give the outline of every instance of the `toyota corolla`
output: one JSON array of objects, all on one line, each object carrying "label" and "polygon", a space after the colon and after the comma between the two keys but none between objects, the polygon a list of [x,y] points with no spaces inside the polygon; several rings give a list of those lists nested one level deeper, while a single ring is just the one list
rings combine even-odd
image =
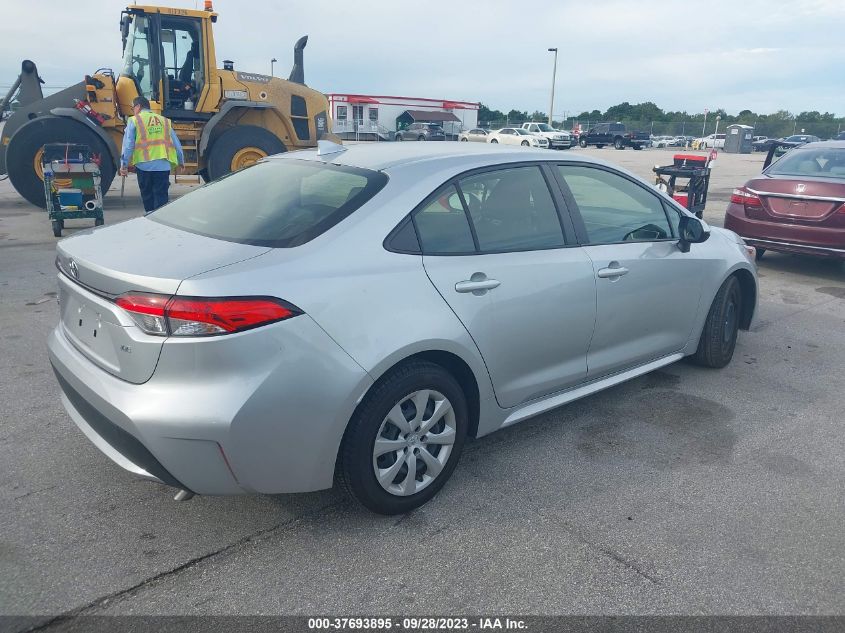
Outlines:
[{"label": "toyota corolla", "polygon": [[59,241],[57,258],[61,318],[49,340],[50,356],[70,418],[105,455],[133,474],[181,489],[179,495],[304,492],[340,484],[369,509],[387,514],[410,511],[435,495],[455,469],[465,442],[689,356],[702,365],[721,368],[731,360],[740,330],[751,326],[758,289],[752,250],[730,231],[712,228],[628,172],[596,160],[520,148],[470,144],[373,144],[345,148],[322,142],[319,150],[281,154],[207,185],[146,216]]}]

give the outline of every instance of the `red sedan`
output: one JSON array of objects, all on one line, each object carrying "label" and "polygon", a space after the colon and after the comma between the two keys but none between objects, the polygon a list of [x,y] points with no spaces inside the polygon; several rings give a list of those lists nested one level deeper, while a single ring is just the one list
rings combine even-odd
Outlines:
[{"label": "red sedan", "polygon": [[760,176],[749,181],[743,186],[734,190],[727,209],[724,226],[740,235],[749,244],[756,247],[758,260],[768,250],[834,257],[845,259],[845,141],[810,142],[792,150],[765,169]]}]

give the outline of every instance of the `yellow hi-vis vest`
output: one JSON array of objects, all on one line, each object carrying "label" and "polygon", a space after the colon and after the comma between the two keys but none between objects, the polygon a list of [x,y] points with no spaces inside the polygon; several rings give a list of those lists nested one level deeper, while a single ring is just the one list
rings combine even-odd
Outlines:
[{"label": "yellow hi-vis vest", "polygon": [[134,150],[129,164],[134,165],[141,162],[147,162],[159,159],[165,159],[169,161],[174,169],[178,166],[178,155],[171,138],[171,122],[165,117],[147,110],[143,110],[134,116],[135,128],[135,141]]}]

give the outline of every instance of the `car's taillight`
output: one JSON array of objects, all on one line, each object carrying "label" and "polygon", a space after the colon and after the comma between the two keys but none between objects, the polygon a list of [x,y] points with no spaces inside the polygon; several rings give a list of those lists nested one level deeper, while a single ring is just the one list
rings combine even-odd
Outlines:
[{"label": "car's taillight", "polygon": [[750,192],[745,186],[734,189],[730,198],[730,202],[743,205],[745,207],[762,207],[762,202],[756,194]]},{"label": "car's taillight", "polygon": [[210,298],[170,296],[146,293],[128,293],[116,298],[116,304],[127,312],[144,333],[160,336],[207,336],[234,333],[290,318],[302,313],[298,308],[279,299],[267,297]]}]

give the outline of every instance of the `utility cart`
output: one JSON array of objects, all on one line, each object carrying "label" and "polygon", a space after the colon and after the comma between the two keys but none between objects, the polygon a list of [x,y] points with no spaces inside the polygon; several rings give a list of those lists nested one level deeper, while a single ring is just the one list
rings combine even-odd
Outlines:
[{"label": "utility cart", "polygon": [[55,143],[43,145],[41,162],[46,200],[46,210],[51,221],[54,236],[61,237],[65,219],[94,219],[94,225],[99,226],[104,224],[100,168],[88,145],[65,143]]},{"label": "utility cart", "polygon": [[710,166],[711,156],[707,156],[684,154],[675,154],[673,165],[661,166],[656,166],[652,169],[656,175],[656,186],[664,191],[683,206],[700,218],[702,217],[706,203],[711,170]]}]

